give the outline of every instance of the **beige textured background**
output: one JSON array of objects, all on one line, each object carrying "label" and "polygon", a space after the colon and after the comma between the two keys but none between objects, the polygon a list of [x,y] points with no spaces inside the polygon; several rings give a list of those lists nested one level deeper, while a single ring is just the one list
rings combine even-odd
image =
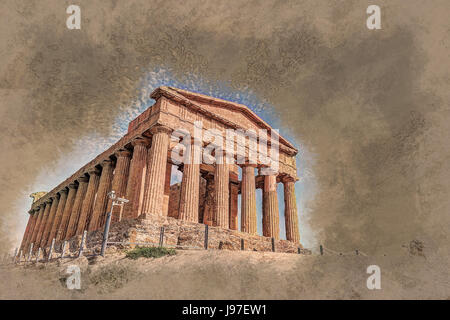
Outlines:
[{"label": "beige textured background", "polygon": [[[121,107],[134,96],[142,72],[160,66],[170,68],[180,80],[186,73],[197,73],[206,79],[230,82],[234,88],[249,87],[262,99],[274,105],[284,126],[289,128],[316,159],[311,168],[317,182],[317,192],[314,202],[307,204],[311,211],[309,224],[320,243],[346,251],[357,248],[385,264],[406,294],[411,290],[417,293],[414,297],[449,297],[450,157],[450,56],[450,25],[448,19],[449,1],[221,1],[2,1],[0,5],[0,199],[0,244],[2,249],[9,249],[17,231],[23,231],[23,219],[15,204],[19,198],[25,201],[37,176],[54,166],[61,157],[73,150],[77,140],[92,133],[107,138],[111,133],[111,124],[120,113],[127,112]],[[307,264],[297,272],[323,271],[322,275],[311,273],[310,287],[323,286],[316,296],[326,292],[326,285],[352,268],[350,263],[336,266]],[[71,3],[81,5],[82,25],[80,32],[65,28],[65,8]],[[382,11],[382,30],[372,31],[365,27],[367,4],[379,4]],[[411,240],[420,240],[424,245],[424,256],[417,257],[407,249]],[[345,296],[349,289],[344,286],[334,297]]]}]

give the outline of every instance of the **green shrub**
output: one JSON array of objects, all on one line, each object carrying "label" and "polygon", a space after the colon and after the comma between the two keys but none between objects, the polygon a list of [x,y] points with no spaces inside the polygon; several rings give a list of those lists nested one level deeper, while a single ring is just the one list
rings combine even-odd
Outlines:
[{"label": "green shrub", "polygon": [[140,257],[151,258],[158,258],[167,255],[175,255],[177,252],[173,249],[161,247],[136,247],[136,248],[127,252],[126,257],[132,259],[136,259]]},{"label": "green shrub", "polygon": [[94,285],[99,293],[106,293],[111,292],[124,286],[130,281],[137,277],[139,274],[136,270],[130,267],[122,265],[108,265],[100,268],[94,272],[89,275],[89,279],[90,283]]}]

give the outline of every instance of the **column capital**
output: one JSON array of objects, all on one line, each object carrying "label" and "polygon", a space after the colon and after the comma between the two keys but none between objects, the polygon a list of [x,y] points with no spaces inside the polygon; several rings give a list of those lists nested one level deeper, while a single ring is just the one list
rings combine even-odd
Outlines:
[{"label": "column capital", "polygon": [[103,167],[112,165],[113,161],[110,159],[106,159],[102,161],[101,161],[100,165]]},{"label": "column capital", "polygon": [[131,156],[131,152],[127,150],[123,149],[122,149],[115,151],[114,155],[118,158],[121,157],[129,157]]},{"label": "column capital", "polygon": [[287,175],[285,175],[281,177],[281,182],[284,183],[290,182],[294,182],[298,181],[298,178],[294,178],[294,177]]},{"label": "column capital", "polygon": [[77,184],[73,183],[70,183],[68,186],[69,189],[77,189],[78,187],[77,188]]},{"label": "column capital", "polygon": [[99,176],[100,174],[100,170],[94,167],[90,169],[86,172],[88,172],[89,176],[95,175]]},{"label": "column capital", "polygon": [[77,179],[79,183],[84,182],[88,182],[89,180],[89,178],[85,176],[82,176]]},{"label": "column capital", "polygon": [[260,175],[267,176],[278,176],[280,171],[272,169],[270,166],[262,165],[263,166],[259,166],[258,170]]},{"label": "column capital", "polygon": [[163,132],[167,134],[171,134],[173,130],[169,127],[162,125],[157,125],[151,128],[150,127],[150,132],[153,134],[159,133]]},{"label": "column capital", "polygon": [[63,193],[67,193],[68,192],[67,188],[64,188],[59,191],[58,192],[61,196]]},{"label": "column capital", "polygon": [[254,168],[258,167],[258,164],[245,163],[243,164],[237,164],[241,167],[254,167]]},{"label": "column capital", "polygon": [[150,140],[146,138],[142,137],[138,137],[134,139],[131,142],[132,146],[135,147],[137,145],[141,145],[148,146],[150,144]]}]

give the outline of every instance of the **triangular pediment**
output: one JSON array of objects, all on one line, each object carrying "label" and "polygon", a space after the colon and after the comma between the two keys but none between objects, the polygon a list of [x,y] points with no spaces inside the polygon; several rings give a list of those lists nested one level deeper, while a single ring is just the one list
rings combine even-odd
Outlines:
[{"label": "triangular pediment", "polygon": [[[240,127],[247,129],[266,129],[269,133],[272,129],[269,124],[262,119],[248,107],[244,105],[232,102],[185,90],[171,87],[162,86],[155,90],[150,96],[155,99],[163,95],[170,99],[177,98],[178,102],[181,98],[186,103],[193,104],[198,108],[200,108],[209,113],[224,119],[233,123]],[[280,135],[279,136],[280,142],[286,146],[293,149],[296,153],[297,149],[293,145]]]}]

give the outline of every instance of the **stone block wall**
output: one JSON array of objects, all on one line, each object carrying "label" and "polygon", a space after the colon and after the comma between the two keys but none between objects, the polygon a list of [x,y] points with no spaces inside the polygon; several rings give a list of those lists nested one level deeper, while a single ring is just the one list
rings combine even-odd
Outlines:
[{"label": "stone block wall", "polygon": [[[157,246],[159,243],[161,227],[164,227],[164,245],[189,249],[204,249],[205,237],[205,224],[183,221],[171,217],[153,216],[146,220],[134,219],[124,220],[111,224],[107,254],[121,249],[132,248],[137,245],[144,246],[144,244]],[[229,250],[241,251],[241,238],[244,242],[244,250],[255,251],[272,251],[272,239],[267,237],[245,233],[236,230],[224,229],[217,227],[208,226],[208,249]],[[84,255],[94,255],[100,253],[103,234],[102,230],[97,230],[87,234],[84,250]],[[300,244],[285,240],[274,240],[275,252],[293,253],[310,254],[308,250],[302,248]],[[77,257],[79,250],[82,236],[78,235],[70,239],[67,243],[65,253],[65,257]],[[62,243],[56,243],[53,253],[53,257],[59,257],[62,249]],[[42,257],[46,256],[50,250],[47,246],[42,253]]]}]

